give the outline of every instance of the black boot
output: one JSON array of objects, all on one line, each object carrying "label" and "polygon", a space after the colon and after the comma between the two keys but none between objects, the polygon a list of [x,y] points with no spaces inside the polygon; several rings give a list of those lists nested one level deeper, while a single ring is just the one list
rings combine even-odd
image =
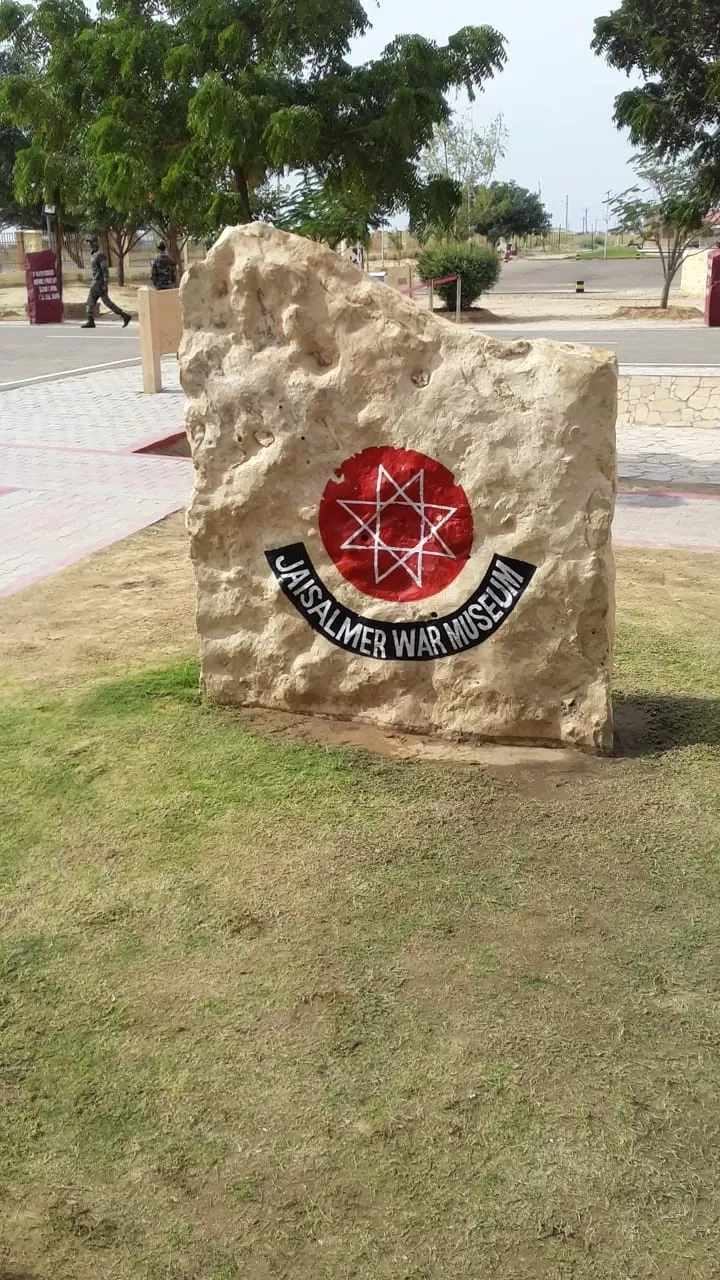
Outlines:
[{"label": "black boot", "polygon": [[123,313],[122,316],[123,323],[123,327],[127,327],[133,317],[128,313]]},{"label": "black boot", "polygon": [[91,329],[96,327],[94,319],[90,316],[80,327],[83,329]]}]

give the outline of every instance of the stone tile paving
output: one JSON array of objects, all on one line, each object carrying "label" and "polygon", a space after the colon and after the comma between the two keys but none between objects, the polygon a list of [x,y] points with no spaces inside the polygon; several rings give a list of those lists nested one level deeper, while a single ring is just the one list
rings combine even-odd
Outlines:
[{"label": "stone tile paving", "polygon": [[174,361],[169,361],[164,372],[169,391],[152,397],[142,395],[139,366],[13,389],[0,393],[0,597],[8,595],[176,511],[186,505],[192,486],[192,463],[187,459],[135,455],[132,451],[182,430],[183,405]]},{"label": "stone tile paving", "polygon": [[15,489],[63,493],[81,490],[85,492],[122,493],[124,497],[151,492],[159,488],[171,498],[178,498],[180,506],[188,496],[187,481],[192,479],[192,465],[189,459],[182,458],[76,450],[67,452],[57,449],[47,450],[0,445],[0,464],[3,484]]},{"label": "stone tile paving", "polygon": [[[183,408],[175,360],[164,361],[165,393],[153,397],[141,394],[139,365],[16,388],[0,393],[0,596],[7,595],[185,506],[192,486],[192,465],[188,459],[136,455],[135,450],[181,431]],[[618,428],[619,474],[669,490],[675,485],[720,485],[720,431],[685,428],[622,426]],[[720,498],[667,493],[661,494],[620,494],[615,525],[616,541],[638,545],[675,546],[720,551]]]},{"label": "stone tile paving", "polygon": [[653,483],[695,485],[720,485],[720,431],[675,427],[619,425],[617,431],[618,453],[618,468],[620,476],[645,480]]},{"label": "stone tile paving", "polygon": [[183,399],[179,385],[176,360],[163,361],[163,380],[167,389],[155,396],[143,395],[139,365],[71,377],[61,381],[37,383],[0,392],[0,444],[31,445],[47,448],[107,450],[115,452],[129,452],[155,440],[183,430]]},{"label": "stone tile paving", "polygon": [[180,459],[177,479],[164,491],[156,486],[153,490],[131,494],[126,491],[94,489],[84,490],[79,476],[74,483],[74,488],[52,492],[47,489],[21,490],[0,496],[0,597],[12,594],[108,545],[152,524],[182,507],[191,489],[192,479],[189,461]]}]

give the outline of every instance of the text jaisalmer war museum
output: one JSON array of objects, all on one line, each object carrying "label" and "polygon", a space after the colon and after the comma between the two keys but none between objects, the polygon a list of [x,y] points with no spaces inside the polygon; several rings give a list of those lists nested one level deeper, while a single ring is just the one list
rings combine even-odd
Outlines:
[{"label": "text jaisalmer war museum", "polygon": [[603,752],[613,744],[610,680],[614,607],[611,529],[615,496],[616,364],[610,353],[544,341],[499,342],[426,311],[318,244],[255,224],[226,231],[202,263],[192,266],[183,284],[182,383],[188,399],[187,426],[197,476],[188,521],[197,582],[203,689],[213,700],[361,721],[387,728],[452,738],[574,745]]}]

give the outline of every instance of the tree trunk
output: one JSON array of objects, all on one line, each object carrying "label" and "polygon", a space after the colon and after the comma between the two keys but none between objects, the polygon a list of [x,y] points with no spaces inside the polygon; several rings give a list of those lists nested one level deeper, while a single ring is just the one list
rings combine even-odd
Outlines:
[{"label": "tree trunk", "polygon": [[125,261],[127,249],[127,243],[123,231],[117,230],[115,235],[117,250],[117,280],[119,288],[125,286]]},{"label": "tree trunk", "polygon": [[249,192],[247,180],[244,170],[240,167],[233,168],[233,175],[235,190],[239,194],[247,223],[251,221],[251,214],[249,200]]},{"label": "tree trunk", "polygon": [[660,309],[667,309],[669,301],[669,294],[672,282],[672,277],[669,270],[667,270],[665,275],[661,297],[660,304]]},{"label": "tree trunk", "polygon": [[62,298],[63,293],[63,257],[62,234],[62,220],[61,207],[58,199],[56,205],[54,234],[57,269],[58,290]]},{"label": "tree trunk", "polygon": [[169,223],[166,230],[164,237],[169,255],[176,264],[179,262],[180,251],[179,246],[179,232],[177,226],[173,223]]}]

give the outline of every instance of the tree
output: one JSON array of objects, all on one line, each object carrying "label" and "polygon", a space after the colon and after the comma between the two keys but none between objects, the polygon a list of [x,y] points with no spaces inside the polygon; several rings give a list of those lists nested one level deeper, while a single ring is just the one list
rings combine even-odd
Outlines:
[{"label": "tree", "polygon": [[[13,176],[15,164],[20,152],[28,146],[30,139],[28,134],[11,123],[0,122],[0,227],[17,225],[42,226],[41,203],[25,204],[18,200],[15,194]],[[20,71],[19,65],[15,63],[8,51],[0,49],[0,94],[2,90],[2,82]]]},{"label": "tree", "polygon": [[708,205],[720,194],[720,25],[717,0],[623,0],[618,9],[596,21],[593,48],[613,66],[631,75],[639,73],[644,82],[620,94],[615,101],[615,120],[619,127],[628,127],[632,143],[670,158],[686,155],[694,165]]},{"label": "tree", "polygon": [[404,236],[402,230],[396,227],[389,230],[388,237],[391,245],[395,253],[396,259],[399,263],[401,261],[404,249]]},{"label": "tree", "polygon": [[[461,204],[455,217],[452,232],[455,239],[466,238],[469,233],[469,214],[476,186],[490,181],[498,163],[505,155],[509,135],[501,113],[483,129],[475,129],[472,110],[462,113],[454,112],[450,119],[434,126],[432,139],[420,154],[418,165],[420,172],[428,178],[440,176],[458,183],[461,193]],[[428,228],[428,233],[442,233],[442,228]]]},{"label": "tree", "polygon": [[[355,67],[347,61],[351,41],[368,27],[360,0],[303,0],[303,4],[270,3],[266,0],[170,0],[161,8],[152,0],[104,0],[97,16],[79,0],[41,0],[35,8],[7,0],[0,7],[0,38],[33,52],[31,70],[0,95],[0,114],[18,127],[32,130],[33,186],[58,203],[60,186],[65,207],[83,203],[81,175],[91,169],[99,198],[122,215],[124,227],[150,226],[163,233],[174,253],[183,234],[204,236],[225,224],[277,214],[276,184],[292,174],[302,182],[297,213],[306,230],[317,233],[320,220],[365,230],[404,207],[417,219],[451,219],[461,198],[455,181],[419,174],[415,161],[436,126],[449,119],[448,91],[464,87],[469,96],[505,63],[504,39],[490,27],[465,27],[441,46],[417,36],[398,36],[377,60]],[[24,182],[16,164],[15,185]]]},{"label": "tree", "polygon": [[9,0],[0,5],[0,40],[7,41],[14,72],[0,80],[0,120],[22,131],[27,143],[17,153],[13,169],[13,185],[16,198],[22,202],[36,205],[44,200],[55,206],[54,230],[59,282],[62,290],[63,234],[66,212],[79,200],[86,171],[84,156],[80,105],[82,86],[79,77],[79,49],[91,24],[86,9],[74,0],[42,0],[36,8]]},{"label": "tree", "polygon": [[618,220],[618,232],[630,233],[652,241],[659,249],[664,278],[660,304],[661,308],[667,308],[672,283],[705,220],[705,201],[698,191],[697,177],[693,166],[683,162],[665,163],[652,153],[645,153],[635,158],[636,173],[645,185],[641,187],[637,185],[615,198],[610,207]]},{"label": "tree", "polygon": [[[421,180],[414,159],[432,136],[433,126],[446,120],[450,113],[445,93],[464,84],[470,93],[505,63],[503,38],[489,27],[466,27],[441,46],[417,36],[398,36],[377,60],[355,68],[346,60],[351,41],[365,31],[368,19],[358,0],[307,0],[303,6],[270,5],[264,0],[175,0],[184,46],[175,52],[173,70],[197,85],[188,113],[191,132],[209,158],[218,194],[209,217],[222,221],[246,221],[253,216],[253,193],[275,174],[284,175],[293,170],[322,185],[325,199],[365,219],[367,231],[370,213],[381,218],[405,206],[413,216],[425,216],[428,205],[448,214],[460,199],[455,184]],[[186,169],[183,155],[178,158],[178,174]]]},{"label": "tree", "polygon": [[[91,139],[103,169],[105,195],[114,202],[131,181],[137,200],[144,184],[152,192],[155,209],[196,234],[271,214],[266,194],[292,172],[301,175],[303,190],[297,210],[302,225],[315,232],[332,211],[333,235],[337,216],[367,233],[373,221],[402,206],[422,210],[433,201],[443,208],[458,203],[454,186],[419,181],[413,161],[437,123],[449,115],[445,92],[464,83],[470,92],[505,63],[503,38],[490,28],[465,28],[441,47],[418,37],[398,37],[377,61],[355,68],[346,61],[350,42],[367,28],[367,17],[358,0],[308,0],[302,5],[268,4],[266,0],[173,0],[163,12],[144,0],[139,9],[120,0],[108,0],[96,34],[103,55],[93,61],[95,91],[111,85]],[[141,83],[139,116],[137,81]]]},{"label": "tree", "polygon": [[152,229],[167,242],[170,254],[177,261],[182,241],[190,234],[201,237],[208,232],[207,210],[217,192],[213,171],[201,145],[193,139],[188,117],[195,87],[181,69],[179,55],[185,43],[178,23],[149,0],[126,5],[122,0],[106,0],[83,50],[85,98],[89,120],[85,149],[97,173],[99,195],[111,207],[125,212],[124,225]]},{"label": "tree", "polygon": [[502,183],[494,182],[489,185],[477,189],[470,212],[470,221],[477,233],[485,236],[493,246],[502,238],[509,240],[533,234],[544,235],[551,229],[551,219],[538,195],[512,182]]}]

